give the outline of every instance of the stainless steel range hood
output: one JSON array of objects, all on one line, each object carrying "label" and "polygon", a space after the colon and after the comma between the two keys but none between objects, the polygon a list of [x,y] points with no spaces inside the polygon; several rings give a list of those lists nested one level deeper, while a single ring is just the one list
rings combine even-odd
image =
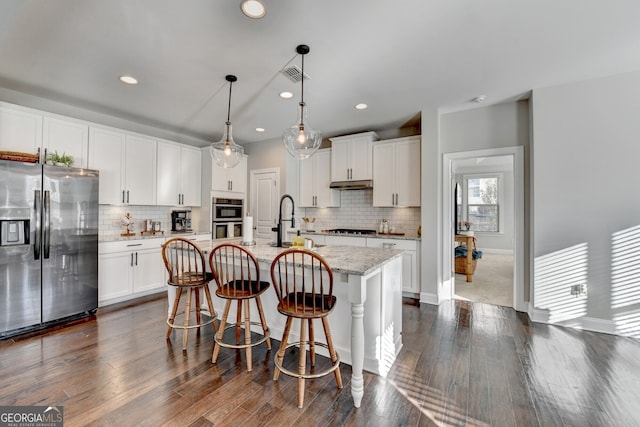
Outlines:
[{"label": "stainless steel range hood", "polygon": [[349,181],[338,181],[330,183],[330,188],[334,189],[345,190],[352,190],[373,189],[373,180],[351,180]]}]

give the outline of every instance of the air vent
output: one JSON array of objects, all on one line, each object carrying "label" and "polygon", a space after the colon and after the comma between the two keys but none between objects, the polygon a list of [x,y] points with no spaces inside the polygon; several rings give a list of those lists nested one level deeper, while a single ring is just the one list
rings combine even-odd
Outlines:
[{"label": "air vent", "polygon": [[[296,83],[300,82],[302,78],[302,72],[300,68],[295,65],[282,69],[282,73],[293,82]],[[304,75],[304,79],[306,80],[310,80],[309,74],[305,73]]]}]

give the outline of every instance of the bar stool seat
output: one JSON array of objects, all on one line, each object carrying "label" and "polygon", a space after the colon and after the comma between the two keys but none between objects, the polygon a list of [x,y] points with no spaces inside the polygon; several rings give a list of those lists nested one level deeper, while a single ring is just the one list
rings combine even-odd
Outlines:
[{"label": "bar stool seat", "polygon": [[[169,240],[163,245],[162,252],[163,260],[168,273],[167,285],[176,287],[176,294],[171,313],[166,322],[168,326],[165,338],[170,339],[171,332],[175,329],[183,329],[183,350],[187,350],[188,334],[190,329],[198,328],[199,334],[200,328],[209,324],[213,324],[214,334],[219,330],[215,322],[217,315],[213,306],[209,285],[213,275],[207,274],[204,254],[192,241],[182,238],[174,238]],[[181,299],[184,290],[188,290],[184,315],[184,322],[181,326],[175,322]],[[204,321],[201,316],[200,291],[204,290],[211,319]],[[192,295],[195,295],[195,306],[196,322],[191,324],[190,320]]]},{"label": "bar stool seat", "polygon": [[[281,252],[273,261],[271,267],[271,277],[279,302],[277,310],[287,318],[281,344],[274,361],[275,367],[273,380],[277,382],[280,372],[298,379],[298,407],[303,408],[305,384],[306,379],[318,378],[333,372],[339,389],[343,387],[339,366],[340,358],[333,345],[327,316],[334,310],[337,300],[333,293],[333,276],[331,268],[321,256],[309,250],[293,248]],[[315,348],[319,346],[327,349],[330,357],[331,365],[322,371],[306,368],[307,345],[309,349],[311,367],[315,368]],[[298,367],[297,372],[284,367],[284,359],[287,348],[299,346]],[[326,339],[326,343],[315,340],[313,322],[316,318],[321,320]],[[300,319],[300,330],[299,341],[288,342],[293,319]]]},{"label": "bar stool seat", "polygon": [[[260,281],[260,271],[257,259],[251,252],[239,245],[231,243],[223,243],[214,248],[209,257],[209,265],[215,281],[217,285],[216,296],[227,300],[221,322],[221,326],[214,337],[214,348],[212,358],[212,363],[216,363],[221,347],[239,349],[245,349],[247,370],[252,371],[252,348],[266,342],[267,348],[271,350],[270,330],[267,326],[260,297],[270,286],[270,282]],[[227,325],[227,321],[232,301],[237,301],[236,323]],[[249,301],[253,299],[256,303],[260,322],[251,321]],[[236,330],[235,343],[224,341],[224,332],[232,327]],[[262,337],[256,338],[251,336],[251,325],[260,326],[263,332]],[[245,332],[245,340],[241,343],[241,331],[243,327]],[[244,324],[242,320],[242,313],[244,309]]]}]

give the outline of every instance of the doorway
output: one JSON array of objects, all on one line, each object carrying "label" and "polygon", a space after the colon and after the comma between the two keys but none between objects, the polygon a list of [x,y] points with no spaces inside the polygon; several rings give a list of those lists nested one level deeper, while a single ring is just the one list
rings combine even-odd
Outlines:
[{"label": "doorway", "polygon": [[279,168],[263,169],[251,170],[250,175],[251,180],[250,195],[251,204],[246,210],[254,219],[254,238],[273,239],[274,234],[271,229],[274,227],[277,219],[278,200],[280,192],[279,185],[279,179],[280,173]]},{"label": "doorway", "polygon": [[[462,298],[512,307],[519,311],[526,311],[524,296],[524,215],[523,150],[521,146],[504,148],[445,154],[443,165],[443,254],[452,254],[443,258],[444,297],[448,299],[455,298]],[[478,247],[482,252],[482,258],[476,259],[476,269],[469,283],[466,275],[456,273],[454,253],[454,236],[463,221],[471,221],[471,232],[476,222],[475,240]],[[493,206],[484,206],[481,210],[470,197],[474,191],[478,192],[478,182],[487,177],[496,177],[496,181],[500,182],[499,189],[500,200]],[[462,185],[461,207],[454,198],[456,182]],[[493,211],[496,217],[490,221],[481,216],[487,216]],[[501,290],[505,285],[509,290]],[[493,289],[489,288],[494,285],[498,285]]]}]

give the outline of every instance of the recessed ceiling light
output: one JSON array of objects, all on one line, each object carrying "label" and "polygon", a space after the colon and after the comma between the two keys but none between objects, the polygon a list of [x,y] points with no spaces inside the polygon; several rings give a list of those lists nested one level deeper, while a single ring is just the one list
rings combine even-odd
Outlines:
[{"label": "recessed ceiling light", "polygon": [[291,92],[283,91],[285,92],[281,92],[279,96],[284,99],[289,99],[293,97],[293,94]]},{"label": "recessed ceiling light", "polygon": [[368,108],[368,105],[364,103],[359,103],[354,106],[354,108],[359,110],[363,110]]},{"label": "recessed ceiling light", "polygon": [[485,102],[487,100],[487,96],[485,95],[480,95],[473,99],[473,102],[480,103]]},{"label": "recessed ceiling light", "polygon": [[123,75],[119,77],[119,80],[124,83],[132,85],[138,84],[138,80],[134,77],[126,75]]},{"label": "recessed ceiling light", "polygon": [[266,9],[263,3],[259,0],[243,0],[240,7],[244,15],[250,18],[255,19],[263,18],[266,14]]},{"label": "recessed ceiling light", "polygon": [[264,128],[258,127],[255,129],[257,132],[264,132],[265,130]]}]

